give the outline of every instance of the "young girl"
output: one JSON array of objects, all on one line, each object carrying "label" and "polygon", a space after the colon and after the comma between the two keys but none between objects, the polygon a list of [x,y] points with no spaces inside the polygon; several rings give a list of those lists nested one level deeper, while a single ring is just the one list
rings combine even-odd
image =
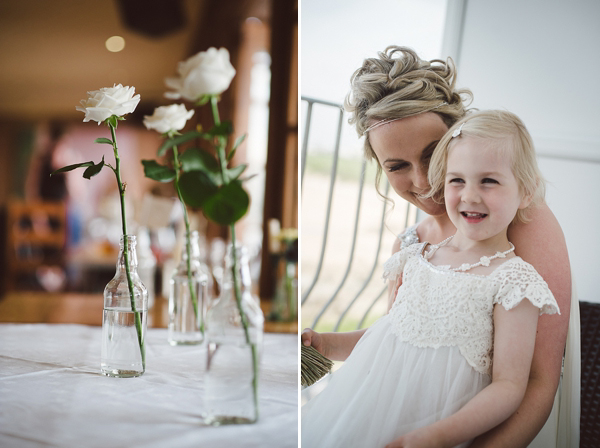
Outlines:
[{"label": "young girl", "polygon": [[[324,391],[302,408],[302,447],[442,447],[467,446],[472,439],[501,423],[517,409],[525,392],[533,353],[538,314],[559,312],[557,304],[547,285],[533,267],[514,254],[514,246],[507,240],[507,227],[515,220],[527,221],[527,209],[544,199],[544,183],[537,166],[531,138],[521,121],[513,114],[502,111],[486,111],[469,115],[456,123],[440,141],[431,159],[429,170],[430,197],[444,200],[447,212],[457,230],[456,234],[438,244],[414,244],[394,254],[384,265],[384,278],[399,286],[391,311],[379,320],[361,337],[343,366],[334,374]],[[386,126],[386,121],[371,126]]]}]

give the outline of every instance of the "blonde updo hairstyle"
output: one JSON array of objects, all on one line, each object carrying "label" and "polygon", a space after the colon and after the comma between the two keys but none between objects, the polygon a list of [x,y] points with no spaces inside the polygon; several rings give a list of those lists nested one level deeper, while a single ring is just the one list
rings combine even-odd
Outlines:
[{"label": "blonde updo hairstyle", "polygon": [[489,110],[471,113],[453,125],[436,146],[429,165],[428,179],[431,189],[426,196],[439,203],[443,203],[448,154],[452,147],[465,138],[472,138],[481,140],[482,149],[491,148],[501,152],[511,160],[511,169],[517,181],[522,198],[530,198],[531,202],[526,208],[518,210],[513,222],[529,222],[527,214],[534,207],[544,202],[545,194],[545,181],[538,167],[533,141],[523,122],[513,113],[500,110]]},{"label": "blonde updo hairstyle", "polygon": [[[470,101],[473,96],[468,89],[455,89],[456,69],[451,57],[445,61],[436,59],[429,61],[423,60],[410,48],[398,46],[389,46],[375,58],[366,58],[362,66],[351,76],[351,89],[345,100],[345,110],[350,113],[349,123],[354,125],[359,136],[363,135],[369,126],[380,120],[399,119],[431,111],[439,115],[449,128],[467,113],[461,95]],[[377,159],[377,186],[381,177],[382,169],[371,146],[367,131],[364,142],[364,153],[367,160]]]}]

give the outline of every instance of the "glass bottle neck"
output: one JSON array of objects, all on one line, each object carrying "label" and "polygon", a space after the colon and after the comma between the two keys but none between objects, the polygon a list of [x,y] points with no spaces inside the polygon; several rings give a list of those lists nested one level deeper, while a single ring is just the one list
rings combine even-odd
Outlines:
[{"label": "glass bottle neck", "polygon": [[[198,231],[194,231],[190,233],[189,239],[190,247],[190,252],[191,260],[200,260],[199,236]],[[182,260],[187,262],[188,256],[187,238],[183,244],[182,253]]]},{"label": "glass bottle neck", "polygon": [[238,244],[236,252],[236,257],[234,261],[232,246],[230,245],[227,252],[225,270],[223,277],[224,277],[224,288],[233,288],[233,273],[235,268],[237,282],[241,292],[251,291],[251,279],[249,265],[248,252],[246,248]]},{"label": "glass bottle neck", "polygon": [[120,248],[116,267],[117,271],[125,271],[125,268],[127,261],[131,272],[137,269],[136,239],[136,236],[132,235],[125,235],[121,237],[120,244]]}]

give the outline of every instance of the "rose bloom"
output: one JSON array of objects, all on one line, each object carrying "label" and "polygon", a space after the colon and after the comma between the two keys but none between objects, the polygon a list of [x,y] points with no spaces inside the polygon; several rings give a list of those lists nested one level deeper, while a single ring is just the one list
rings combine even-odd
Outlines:
[{"label": "rose bloom", "polygon": [[140,94],[135,95],[135,87],[116,85],[110,88],[102,88],[98,90],[88,92],[88,98],[80,101],[82,106],[75,107],[78,110],[85,113],[84,122],[95,121],[99,124],[108,118],[113,115],[121,116],[133,112],[140,100]]},{"label": "rose bloom", "polygon": [[166,133],[170,131],[180,131],[185,125],[187,120],[188,120],[194,115],[194,110],[187,111],[183,104],[175,104],[167,106],[156,107],[152,116],[144,116],[143,122],[147,129],[153,129],[160,133]]},{"label": "rose bloom", "polygon": [[164,96],[174,99],[183,98],[192,101],[196,101],[203,95],[209,94],[216,95],[221,93],[228,88],[236,72],[230,62],[228,50],[224,48],[218,49],[211,47],[205,52],[201,52],[178,64],[178,70],[179,77],[175,78],[166,78],[166,86],[176,91],[174,92],[167,92]]}]

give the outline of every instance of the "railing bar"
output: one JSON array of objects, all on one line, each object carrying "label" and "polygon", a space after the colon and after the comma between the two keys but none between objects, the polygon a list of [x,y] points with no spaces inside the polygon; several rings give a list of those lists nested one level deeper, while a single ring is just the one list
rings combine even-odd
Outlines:
[{"label": "railing bar", "polygon": [[[386,290],[389,287],[386,285],[379,295],[374,299],[369,307],[364,314],[356,329],[360,329],[364,323],[369,313],[375,304]],[[411,203],[407,203],[407,210],[405,218],[405,229],[414,224],[414,222],[411,222],[410,217],[411,211],[414,207]],[[386,197],[389,190],[389,183],[386,189]]]},{"label": "railing bar", "polygon": [[359,191],[356,211],[354,225],[353,237],[349,260],[347,266],[346,271],[336,290],[323,307],[315,319],[311,328],[315,328],[319,320],[333,302],[346,281],[349,275],[353,261],[356,245],[360,212],[365,176],[365,170],[363,169],[360,176]]},{"label": "railing bar", "polygon": [[327,240],[331,210],[334,186],[337,173],[337,169],[342,127],[343,111],[340,110],[338,129],[334,151],[329,192],[323,238],[322,242],[321,251],[317,268],[313,280],[308,289],[302,296],[301,304],[304,304],[315,285],[319,277],[321,271]]},{"label": "railing bar", "polygon": [[[373,264],[370,272],[362,286],[350,303],[342,313],[340,317],[333,330],[334,332],[338,331],[340,325],[345,316],[365,289],[370,282],[373,277],[375,271],[379,265],[379,255],[381,251],[383,232],[385,225],[385,218],[387,206],[387,201],[383,201],[381,220],[379,235],[378,244]],[[387,196],[389,189],[389,183],[386,183],[385,197]],[[365,169],[366,164],[366,160],[363,160],[363,169]]]},{"label": "railing bar", "polygon": [[411,210],[411,203],[407,202],[405,220],[404,229],[407,229],[409,225],[409,218]]},{"label": "railing bar", "polygon": [[305,96],[301,96],[301,99],[310,103],[315,103],[334,107],[338,108],[343,111],[343,107],[341,104],[322,100],[310,97]]},{"label": "railing bar", "polygon": [[308,106],[306,120],[302,145],[302,150],[301,155],[302,153],[301,167],[302,165],[301,172],[301,190],[303,187],[303,181],[306,167],[306,163],[308,142],[308,138],[310,130],[310,126],[312,117],[312,110],[313,102],[308,102]]},{"label": "railing bar", "polygon": [[364,323],[369,313],[374,306],[381,297],[387,290],[388,286],[386,284],[382,289],[381,291],[375,298],[363,316],[363,317],[356,328],[357,330],[362,328],[362,326]]}]

